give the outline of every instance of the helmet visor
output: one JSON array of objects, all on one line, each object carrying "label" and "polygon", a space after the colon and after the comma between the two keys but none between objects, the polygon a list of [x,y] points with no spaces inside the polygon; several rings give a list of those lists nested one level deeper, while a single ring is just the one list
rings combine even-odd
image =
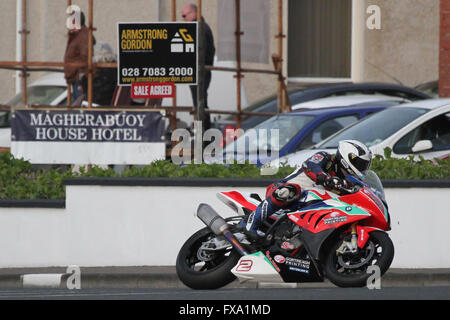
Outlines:
[{"label": "helmet visor", "polygon": [[353,154],[352,153],[349,157],[349,160],[352,165],[359,171],[363,174],[365,174],[368,169],[369,169],[371,164],[371,160],[366,160],[359,157]]}]

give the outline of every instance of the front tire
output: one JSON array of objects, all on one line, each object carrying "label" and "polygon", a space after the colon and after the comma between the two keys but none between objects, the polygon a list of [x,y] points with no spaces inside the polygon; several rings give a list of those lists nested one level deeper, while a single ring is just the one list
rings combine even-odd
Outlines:
[{"label": "front tire", "polygon": [[367,281],[371,274],[367,272],[369,266],[375,265],[380,267],[380,277],[388,270],[393,260],[394,254],[394,247],[392,242],[387,233],[380,231],[374,231],[370,233],[370,237],[364,248],[360,249],[357,254],[340,254],[336,252],[343,242],[339,241],[333,246],[332,246],[326,255],[324,265],[324,271],[328,279],[334,284],[340,287],[362,287],[367,285]]},{"label": "front tire", "polygon": [[204,228],[192,235],[183,245],[177,257],[176,264],[176,272],[181,281],[187,286],[193,289],[216,289],[224,286],[233,281],[236,277],[230,271],[237,263],[241,256],[238,252],[231,247],[218,251],[213,251],[213,253],[199,253],[200,248],[203,243],[213,238],[218,237],[208,228]]}]

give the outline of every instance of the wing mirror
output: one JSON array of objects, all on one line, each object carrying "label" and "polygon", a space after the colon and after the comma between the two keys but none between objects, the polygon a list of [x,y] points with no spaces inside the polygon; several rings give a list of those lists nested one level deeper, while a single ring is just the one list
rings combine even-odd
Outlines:
[{"label": "wing mirror", "polygon": [[420,140],[419,142],[418,140],[412,148],[412,152],[416,153],[419,152],[429,150],[433,148],[433,145],[431,141],[429,140]]}]

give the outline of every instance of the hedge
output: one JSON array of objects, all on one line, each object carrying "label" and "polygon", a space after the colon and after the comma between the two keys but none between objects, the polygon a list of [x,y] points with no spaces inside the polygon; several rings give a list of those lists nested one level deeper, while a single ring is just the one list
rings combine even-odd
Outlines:
[{"label": "hedge", "polygon": [[[94,166],[88,168],[82,167],[79,173],[74,173],[70,170],[64,170],[60,168],[46,169],[37,169],[27,161],[15,158],[9,153],[1,153],[0,158],[0,199],[65,199],[64,180],[73,178],[88,177],[136,177],[197,178],[273,178],[274,181],[290,174],[296,168],[282,165],[274,176],[261,176],[259,168],[251,164],[232,164],[225,166],[218,164],[190,164],[183,166],[178,166],[167,160],[154,162],[142,168],[132,166],[119,174],[112,169],[104,169]],[[420,158],[419,161],[414,161],[412,156],[407,159],[395,159],[390,156],[390,150],[385,150],[385,158],[378,156],[373,159],[372,168],[382,179],[450,179],[450,158],[431,161]]]}]

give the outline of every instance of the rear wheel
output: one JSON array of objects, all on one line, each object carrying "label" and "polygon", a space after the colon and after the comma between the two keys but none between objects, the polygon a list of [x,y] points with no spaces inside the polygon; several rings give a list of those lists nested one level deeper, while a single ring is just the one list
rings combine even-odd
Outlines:
[{"label": "rear wheel", "polygon": [[332,246],[326,255],[324,262],[324,269],[326,276],[331,282],[340,287],[362,287],[367,285],[367,280],[373,274],[367,269],[371,266],[378,266],[380,270],[380,277],[387,271],[391,264],[394,256],[394,247],[392,242],[387,233],[380,231],[374,231],[370,233],[370,237],[365,246],[356,253],[347,252],[341,253],[337,252],[345,239],[337,242],[334,246]]},{"label": "rear wheel", "polygon": [[[241,256],[228,242],[224,245],[224,240],[212,233],[210,229],[204,228],[197,232],[189,238],[181,248],[176,261],[176,269],[178,276],[183,283],[187,286],[194,289],[214,289],[222,287],[234,280],[235,276],[231,273],[231,269],[235,266]],[[216,245],[223,246],[218,250],[204,250]]]}]

